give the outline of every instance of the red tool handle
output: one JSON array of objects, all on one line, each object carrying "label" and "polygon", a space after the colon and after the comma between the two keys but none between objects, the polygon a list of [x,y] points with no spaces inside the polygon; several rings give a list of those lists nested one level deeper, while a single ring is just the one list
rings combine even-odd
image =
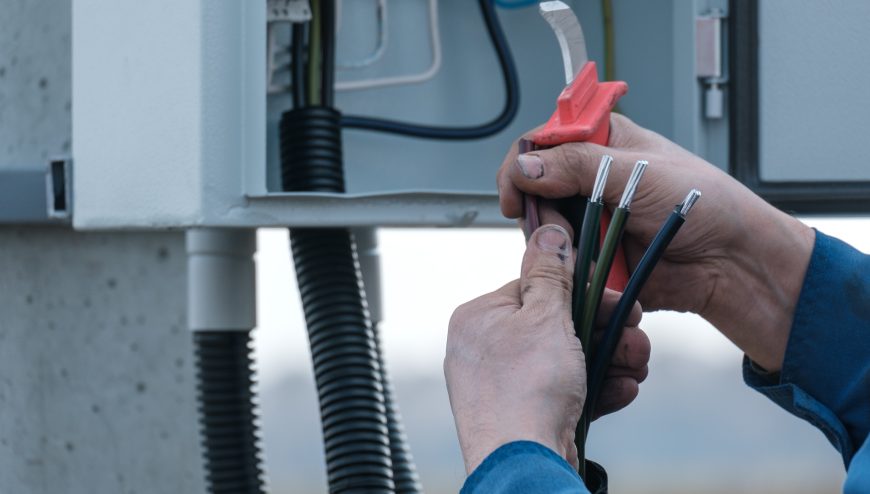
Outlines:
[{"label": "red tool handle", "polygon": [[[627,84],[621,81],[599,82],[595,62],[587,62],[570,85],[565,88],[557,100],[557,108],[545,126],[531,137],[536,147],[550,147],[570,142],[590,142],[606,146],[608,144],[610,125],[610,114],[617,102],[628,90]],[[628,271],[623,248],[619,245],[606,285],[609,288],[620,291],[624,289],[628,281]],[[527,228],[532,232],[539,224],[536,198],[527,196],[525,200]],[[605,210],[601,220],[601,242],[603,240],[611,218],[609,211]]]}]

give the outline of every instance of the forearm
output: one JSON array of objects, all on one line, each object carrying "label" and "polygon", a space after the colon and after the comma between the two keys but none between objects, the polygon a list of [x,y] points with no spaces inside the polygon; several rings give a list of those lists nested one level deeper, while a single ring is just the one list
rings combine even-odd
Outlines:
[{"label": "forearm", "polygon": [[870,258],[841,241],[817,232],[815,245],[795,311],[782,367],[778,373],[763,372],[747,364],[744,371],[748,383],[794,414],[809,421],[821,429],[842,454],[847,465],[858,447],[866,442],[870,426],[870,386],[870,332]]},{"label": "forearm", "polygon": [[742,231],[728,260],[722,263],[712,282],[715,283],[711,298],[701,315],[715,326],[759,365],[772,372],[779,371],[782,367],[794,315],[806,271],[813,249],[815,234],[813,230],[797,220],[777,210],[759,199],[757,204],[745,204],[736,212],[744,218]]}]

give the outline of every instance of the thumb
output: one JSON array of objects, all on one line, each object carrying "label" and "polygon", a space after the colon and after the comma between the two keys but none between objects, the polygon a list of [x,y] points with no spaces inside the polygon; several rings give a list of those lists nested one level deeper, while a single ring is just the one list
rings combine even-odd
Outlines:
[{"label": "thumb", "polygon": [[580,195],[588,197],[592,192],[596,175],[603,156],[610,155],[613,159],[604,191],[605,202],[613,203],[618,202],[636,161],[642,158],[640,154],[629,150],[610,148],[591,143],[567,143],[552,148],[537,150],[517,156],[515,165],[509,172],[509,178],[514,187],[525,193],[553,199]]},{"label": "thumb", "polygon": [[523,307],[534,305],[570,307],[572,285],[573,261],[571,240],[566,230],[560,226],[550,224],[541,227],[533,233],[529,240],[523,260],[520,281],[521,302]]}]

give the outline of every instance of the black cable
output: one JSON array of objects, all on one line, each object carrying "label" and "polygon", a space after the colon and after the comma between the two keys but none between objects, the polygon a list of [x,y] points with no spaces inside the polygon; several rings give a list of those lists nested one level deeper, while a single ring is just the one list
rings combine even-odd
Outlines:
[{"label": "black cable", "polygon": [[[291,228],[290,233],[291,245],[307,328],[320,407],[329,489],[330,493],[367,492],[389,494],[395,491],[385,396],[374,333],[368,317],[353,237],[349,230],[337,228]],[[310,106],[285,112],[281,118],[280,131],[283,191],[344,192],[344,184],[339,113],[334,109],[321,106]]]},{"label": "black cable", "polygon": [[621,297],[611,316],[610,320],[601,340],[597,345],[586,386],[588,391],[583,413],[587,431],[608,369],[623,332],[625,323],[646,282],[670,243],[685,221],[686,216],[700,196],[700,192],[692,190],[682,204],[678,205],[662,226],[650,244],[631,276]]},{"label": "black cable", "polygon": [[322,58],[321,63],[321,105],[328,107],[334,107],[334,101],[336,42],[335,23],[336,9],[335,0],[323,0],[321,4],[320,28],[321,38],[321,54]]},{"label": "black cable", "polygon": [[299,23],[294,23],[292,29],[292,43],[291,80],[293,104],[293,108],[300,108],[305,106],[305,95],[304,78],[305,64],[304,60],[305,44],[305,24]]},{"label": "black cable", "polygon": [[494,119],[481,125],[462,127],[430,126],[372,117],[344,115],[340,123],[346,128],[384,132],[412,137],[447,140],[466,140],[479,139],[491,136],[506,128],[516,116],[519,106],[519,83],[515,65],[511,53],[500,24],[492,0],[478,0],[479,6],[490,39],[495,50],[504,80],[505,90],[505,102],[501,113]]},{"label": "black cable", "polygon": [[252,388],[254,381],[250,331],[195,331],[194,336],[198,398],[204,459],[208,492],[212,494],[260,494],[266,491],[263,486],[257,422],[257,415]]},{"label": "black cable", "polygon": [[[378,329],[368,316],[354,237],[348,229],[293,229],[289,233],[306,320],[320,405],[330,493],[359,492],[418,494],[422,491],[381,354]],[[319,101],[311,101],[282,114],[280,134],[283,190],[288,191],[315,191],[340,193],[345,191],[341,140],[340,113],[331,107],[334,101],[335,39],[335,0],[323,0],[316,4],[319,32],[320,60],[308,60],[308,71],[315,70],[319,61],[321,78]],[[294,71],[294,87],[303,87],[296,82],[307,78],[299,71]]]},{"label": "black cable", "polygon": [[373,323],[372,328],[374,332],[379,364],[381,369],[381,378],[384,389],[384,394],[394,483],[395,483],[395,494],[419,494],[423,491],[414,461],[402,423],[402,418],[395,397],[395,391],[386,368],[383,358],[379,328],[377,324]]}]

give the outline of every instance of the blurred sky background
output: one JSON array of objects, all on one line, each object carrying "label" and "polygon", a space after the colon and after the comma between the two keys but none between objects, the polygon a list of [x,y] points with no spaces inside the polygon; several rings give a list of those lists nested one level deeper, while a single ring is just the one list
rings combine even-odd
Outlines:
[{"label": "blurred sky background", "polygon": [[[628,409],[595,422],[590,432],[589,457],[605,465],[610,475],[611,493],[839,493],[844,476],[842,460],[818,430],[784,412],[742,383],[740,368],[742,354],[699,316],[661,312],[645,314],[641,326],[653,341],[650,374],[637,399]],[[410,442],[427,493],[457,492],[465,477],[442,374],[447,323],[454,308],[517,277],[524,246],[522,234],[517,229],[381,229],[378,234],[382,258],[384,321],[382,325],[386,363],[395,383]],[[272,493],[326,492],[319,418],[303,316],[295,283],[286,230],[260,229],[257,259],[259,327],[255,333],[266,466]],[[830,235],[836,236],[870,253],[870,219],[811,218],[804,221]]]}]

